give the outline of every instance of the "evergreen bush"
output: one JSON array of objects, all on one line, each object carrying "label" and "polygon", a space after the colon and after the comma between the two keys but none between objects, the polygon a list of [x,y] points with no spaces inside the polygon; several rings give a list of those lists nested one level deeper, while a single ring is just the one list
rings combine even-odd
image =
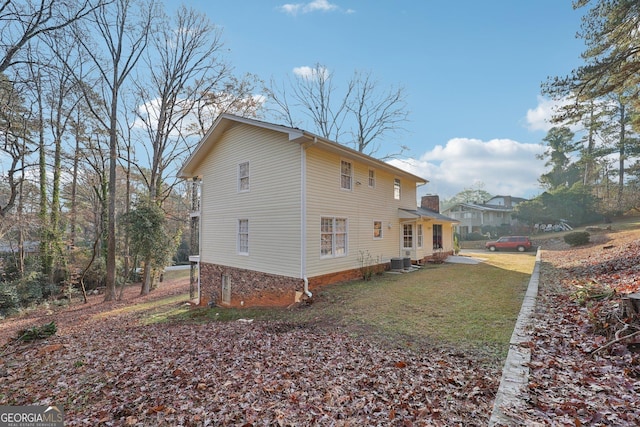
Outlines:
[{"label": "evergreen bush", "polygon": [[564,236],[564,241],[568,244],[572,246],[576,246],[588,244],[590,240],[590,234],[585,231],[579,231],[577,232],[573,232],[569,233]]}]

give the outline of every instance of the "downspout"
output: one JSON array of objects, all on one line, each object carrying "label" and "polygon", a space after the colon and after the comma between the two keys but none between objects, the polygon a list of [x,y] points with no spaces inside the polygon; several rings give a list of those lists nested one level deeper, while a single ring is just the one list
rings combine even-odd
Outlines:
[{"label": "downspout", "polygon": [[[310,298],[314,295],[309,290],[309,281],[307,275],[306,253],[307,247],[307,197],[306,174],[306,145],[301,144],[301,273],[304,283],[303,293]],[[313,141],[314,145],[318,140],[314,136]]]}]

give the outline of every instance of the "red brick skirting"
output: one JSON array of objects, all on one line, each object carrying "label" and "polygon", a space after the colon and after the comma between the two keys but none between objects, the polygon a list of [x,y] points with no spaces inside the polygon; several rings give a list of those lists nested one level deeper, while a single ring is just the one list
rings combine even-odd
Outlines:
[{"label": "red brick skirting", "polygon": [[[256,271],[208,263],[200,263],[200,305],[206,306],[210,303],[223,306],[234,307],[269,306],[287,306],[295,302],[297,292],[302,292],[304,288],[304,281],[299,278],[270,274]],[[361,268],[347,270],[316,276],[309,278],[309,289],[313,292],[318,288],[330,284],[363,278],[363,272]],[[227,276],[230,286],[230,298],[228,302],[223,301],[222,288],[222,276]],[[373,275],[390,269],[390,263],[384,263],[369,267]],[[433,260],[433,255],[417,261],[422,264]]]},{"label": "red brick skirting", "polygon": [[[213,301],[216,305],[235,307],[264,306],[286,306],[292,304],[295,300],[295,292],[303,289],[303,279],[277,275],[220,265],[205,263],[200,263],[200,305],[206,305]],[[231,298],[228,304],[223,301],[222,290],[222,275],[227,276],[230,283],[231,293]]]},{"label": "red brick skirting", "polygon": [[[200,267],[200,305],[205,306],[211,303],[222,306],[235,307],[266,306],[287,306],[295,302],[296,292],[302,292],[304,288],[304,281],[298,278],[276,275],[255,271],[201,262]],[[315,288],[330,284],[362,278],[363,271],[359,268],[317,276],[309,278],[309,289],[313,292]],[[223,302],[222,287],[222,280],[223,274],[227,276],[230,283],[231,297],[229,303]],[[390,268],[389,262],[371,267],[374,273],[384,272]]]}]

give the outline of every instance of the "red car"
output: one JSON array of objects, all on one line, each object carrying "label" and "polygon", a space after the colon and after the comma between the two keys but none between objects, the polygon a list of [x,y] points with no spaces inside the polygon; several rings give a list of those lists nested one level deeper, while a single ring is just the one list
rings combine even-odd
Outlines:
[{"label": "red car", "polygon": [[485,248],[491,251],[494,251],[508,249],[516,250],[520,252],[524,252],[528,250],[533,246],[529,238],[525,236],[502,236],[498,240],[485,243]]}]

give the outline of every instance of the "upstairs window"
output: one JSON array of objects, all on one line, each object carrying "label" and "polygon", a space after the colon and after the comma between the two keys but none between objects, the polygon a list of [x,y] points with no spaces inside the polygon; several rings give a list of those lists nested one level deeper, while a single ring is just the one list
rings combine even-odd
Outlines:
[{"label": "upstairs window", "polygon": [[238,169],[238,192],[248,192],[250,188],[249,183],[250,185],[249,176],[249,162],[244,162],[239,164]]},{"label": "upstairs window", "polygon": [[375,170],[371,169],[369,169],[368,182],[368,186],[371,188],[375,188]]},{"label": "upstairs window", "polygon": [[352,188],[353,175],[352,168],[352,163],[342,160],[341,163],[341,189],[351,190]]},{"label": "upstairs window", "polygon": [[394,180],[394,199],[396,200],[400,200],[401,192],[401,184],[400,179],[396,178]]},{"label": "upstairs window", "polygon": [[249,255],[249,219],[238,219],[238,234],[237,239],[238,239],[237,243],[238,253],[242,255]]}]

